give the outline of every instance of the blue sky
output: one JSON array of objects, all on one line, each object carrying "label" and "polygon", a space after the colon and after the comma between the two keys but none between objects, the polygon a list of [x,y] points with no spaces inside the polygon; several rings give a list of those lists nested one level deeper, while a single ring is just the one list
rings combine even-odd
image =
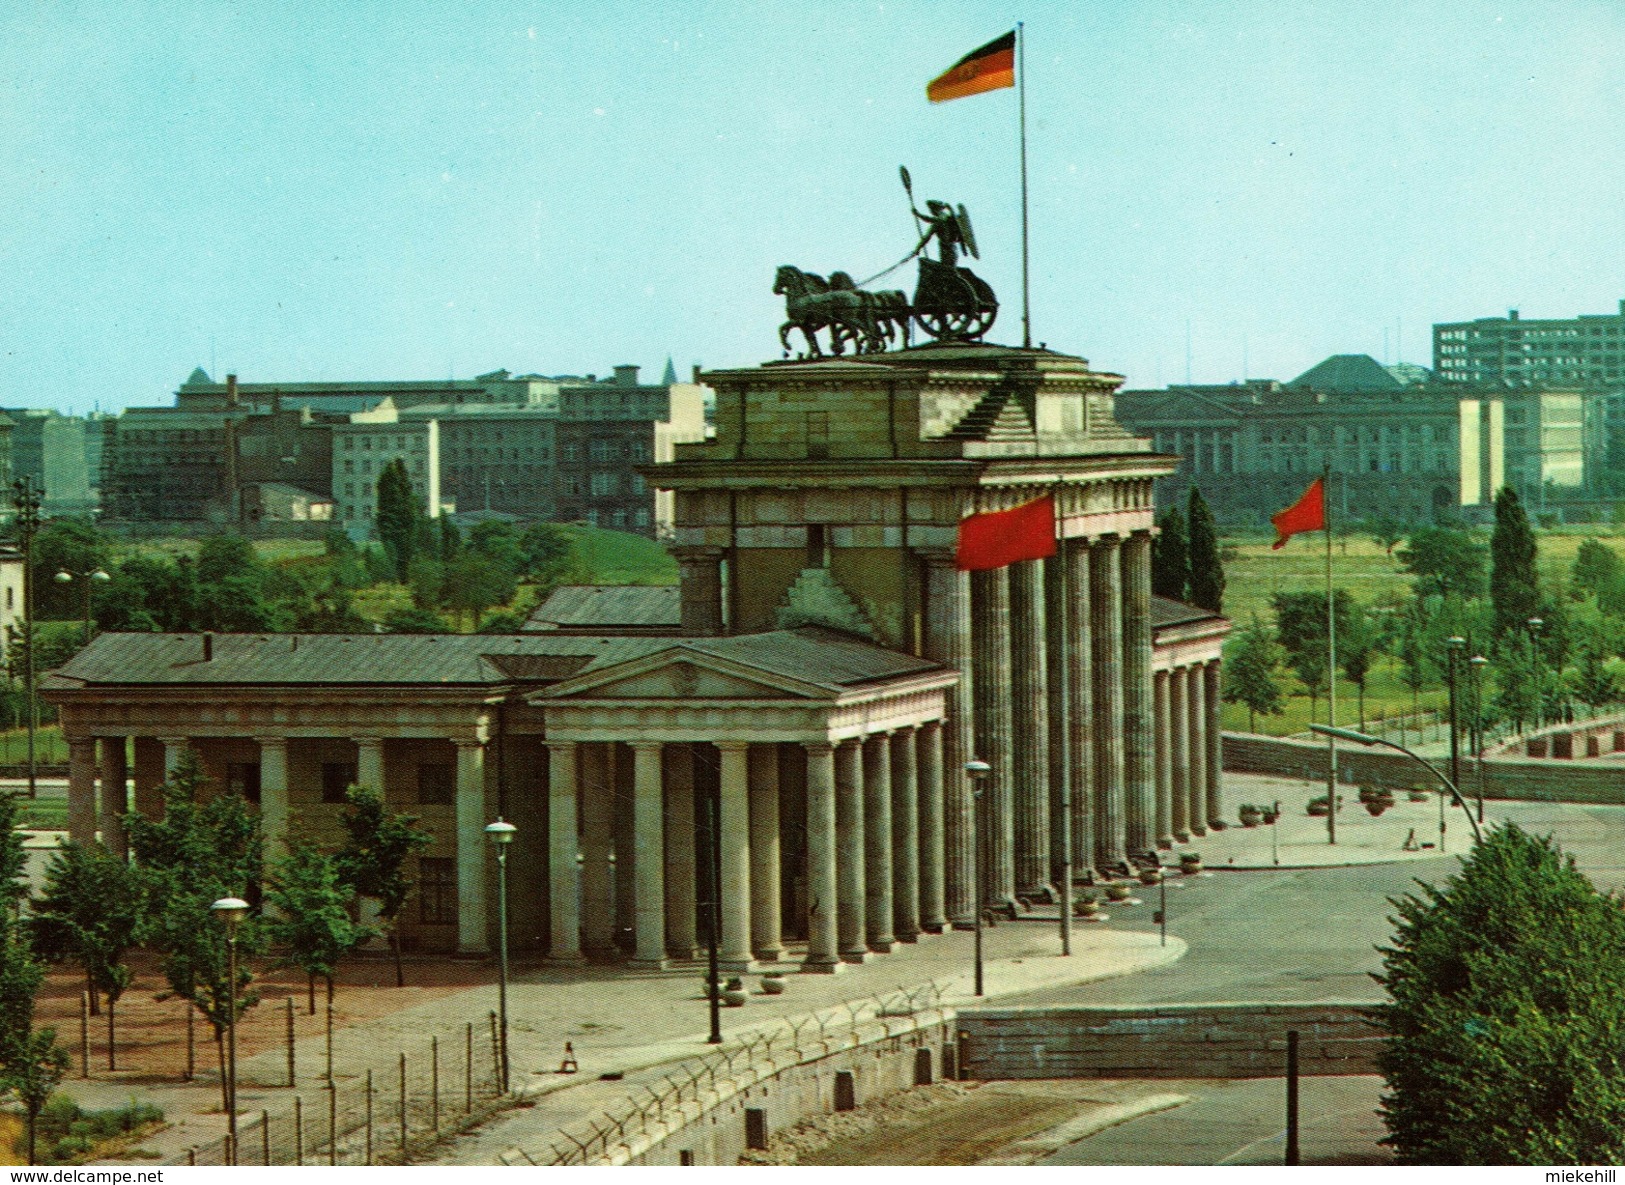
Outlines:
[{"label": "blue sky", "polygon": [[163,403],[195,364],[253,381],[468,376],[494,369],[601,374],[617,363],[736,366],[775,358],[782,305],[769,293],[776,264],[866,276],[898,260],[914,240],[896,166],[908,164],[919,195],[966,203],[975,219],[986,276],[1006,304],[991,339],[1020,342],[1015,92],[927,105],[923,85],[962,54],[1026,20],[1034,337],[1149,387],[1185,378],[1204,381],[1293,376],[1333,352],[1428,362],[1430,323],[1522,310],[1525,317],[1613,311],[1625,293],[1625,163],[1617,146],[1625,101],[1625,6],[1576,0],[1303,2],[1103,0],[1034,3],[826,0],[818,4],[373,0],[11,0],[0,14],[0,400],[77,409]]}]

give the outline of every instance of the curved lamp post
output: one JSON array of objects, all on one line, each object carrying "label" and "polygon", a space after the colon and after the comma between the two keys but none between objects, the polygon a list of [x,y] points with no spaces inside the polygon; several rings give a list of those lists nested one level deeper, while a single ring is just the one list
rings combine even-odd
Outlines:
[{"label": "curved lamp post", "polygon": [[982,843],[981,810],[984,784],[993,771],[991,765],[980,759],[973,759],[965,763],[964,772],[971,781],[973,800],[973,877],[974,909],[974,996],[981,997],[984,993],[983,938],[983,917],[985,897],[983,884],[981,847]]},{"label": "curved lamp post", "polygon": [[1454,782],[1430,762],[1412,750],[1395,742],[1353,730],[1334,728],[1312,722],[1308,728],[1314,732],[1366,746],[1383,746],[1405,754],[1429,770],[1448,788],[1454,801],[1464,812],[1472,828],[1475,843],[1482,843],[1482,834],[1478,823]]},{"label": "curved lamp post", "polygon": [[1482,702],[1483,672],[1489,661],[1484,655],[1475,655],[1469,661],[1472,720],[1472,742],[1475,755],[1477,778],[1477,821],[1482,823],[1485,815],[1484,800],[1484,746]]},{"label": "curved lamp post", "polygon": [[499,1039],[501,1091],[505,1094],[509,1091],[509,1033],[507,1003],[508,965],[508,906],[506,864],[508,850],[517,828],[500,817],[483,829],[495,850],[498,865],[499,961]]},{"label": "curved lamp post", "polygon": [[1538,730],[1545,722],[1544,682],[1539,653],[1539,634],[1545,623],[1540,617],[1531,617],[1526,622],[1529,632],[1531,673],[1535,687],[1534,727]]},{"label": "curved lamp post", "polygon": [[236,1045],[237,995],[237,933],[251,906],[242,898],[226,897],[211,903],[210,910],[224,924],[228,946],[228,1031],[226,1096],[228,1121],[229,1161],[233,1166],[237,1163]]},{"label": "curved lamp post", "polygon": [[88,646],[91,640],[93,628],[92,607],[92,590],[95,584],[109,582],[112,578],[104,569],[98,568],[88,571],[72,571],[67,569],[59,570],[52,579],[57,583],[66,586],[77,580],[81,583],[83,590],[84,645]]}]

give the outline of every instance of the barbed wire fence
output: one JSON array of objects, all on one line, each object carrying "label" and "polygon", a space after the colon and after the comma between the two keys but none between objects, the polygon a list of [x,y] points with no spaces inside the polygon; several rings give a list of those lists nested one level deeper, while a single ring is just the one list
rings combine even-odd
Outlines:
[{"label": "barbed wire fence", "polygon": [[235,1149],[229,1136],[187,1150],[184,1165],[365,1165],[406,1163],[442,1140],[506,1106],[507,1098],[502,1092],[496,1017],[492,1012],[488,1024],[468,1022],[462,1028],[431,1034],[427,1041],[397,1051],[393,1064],[336,1070],[331,1078],[320,1074],[310,1089],[292,1095],[274,1107],[239,1114]]},{"label": "barbed wire fence", "polygon": [[[547,1143],[526,1149],[514,1148],[499,1158],[503,1164],[545,1166],[587,1165],[631,1158],[634,1144],[681,1130],[750,1082],[758,1081],[787,1067],[853,1047],[867,1040],[883,1040],[917,1031],[919,1015],[942,1010],[943,986],[934,980],[911,991],[901,988],[764,1026],[705,1055],[680,1062],[653,1083],[639,1083],[620,1105],[559,1129]],[[879,1024],[880,1032],[863,1030]]]}]

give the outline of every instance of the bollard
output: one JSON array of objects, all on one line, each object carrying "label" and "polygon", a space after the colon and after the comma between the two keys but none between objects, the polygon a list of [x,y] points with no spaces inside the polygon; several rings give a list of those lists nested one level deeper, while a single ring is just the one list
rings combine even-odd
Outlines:
[{"label": "bollard", "polygon": [[1287,1033],[1286,1062],[1286,1143],[1284,1163],[1289,1166],[1300,1165],[1299,1131],[1299,1070],[1298,1063],[1299,1031],[1289,1029]]}]

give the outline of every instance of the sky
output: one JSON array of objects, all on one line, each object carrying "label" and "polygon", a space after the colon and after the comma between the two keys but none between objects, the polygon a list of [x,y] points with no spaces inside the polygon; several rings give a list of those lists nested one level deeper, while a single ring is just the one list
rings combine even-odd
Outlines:
[{"label": "sky", "polygon": [[[89,410],[165,403],[194,366],[256,382],[467,377],[494,370],[605,375],[613,365],[734,367],[776,359],[784,304],[770,292],[779,263],[864,278],[899,261],[916,241],[897,166],[908,165],[918,196],[967,205],[1002,309],[988,340],[1020,344],[1020,202],[1016,91],[929,105],[924,84],[965,54],[1024,20],[1033,338],[1143,386],[1294,376],[1334,352],[1429,364],[1431,323],[1520,312],[1526,317],[1615,312],[1625,294],[1625,7],[1612,0],[1340,0],[1044,0],[820,0],[818,4],[625,0],[8,0],[0,27],[0,405]],[[879,285],[913,289],[912,264]]]}]

